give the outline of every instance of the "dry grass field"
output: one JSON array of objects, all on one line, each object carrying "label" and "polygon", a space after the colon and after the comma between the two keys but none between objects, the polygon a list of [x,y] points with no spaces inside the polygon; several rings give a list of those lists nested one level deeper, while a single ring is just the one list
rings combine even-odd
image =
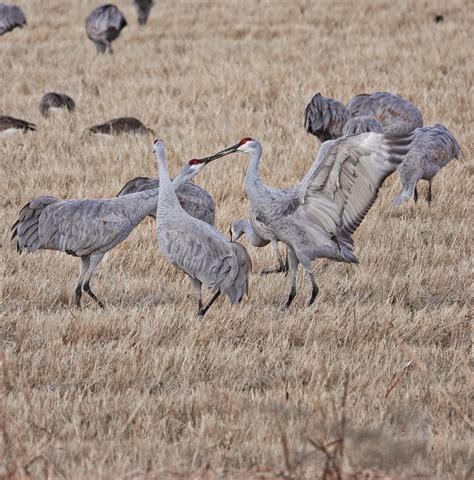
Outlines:
[{"label": "dry grass field", "polygon": [[[139,28],[131,1],[116,0],[130,22],[114,45],[114,55],[99,56],[85,34],[84,18],[97,1],[17,0],[26,12],[29,27],[0,36],[0,112],[36,123],[37,132],[0,139],[2,389],[0,477],[105,478],[316,478],[330,471],[322,445],[337,458],[339,472],[375,478],[379,475],[466,478],[473,472],[472,365],[469,289],[471,283],[474,79],[472,31],[474,12],[471,1],[158,0],[146,28]],[[397,210],[390,201],[400,190],[397,173],[390,178],[354,238],[359,267],[320,260],[313,264],[321,291],[315,306],[307,308],[308,282],[300,271],[298,295],[288,313],[279,310],[289,289],[284,275],[260,277],[258,272],[276,262],[270,248],[254,249],[244,240],[254,263],[250,295],[240,306],[221,298],[202,320],[195,315],[195,301],[187,279],[168,264],[157,248],[153,221],[147,218],[125,241],[106,256],[91,284],[107,306],[102,311],[86,296],[81,311],[71,304],[80,260],[60,253],[45,251],[18,256],[9,231],[21,207],[31,198],[45,193],[65,198],[113,197],[128,178],[156,174],[151,137],[125,136],[108,139],[83,134],[87,127],[118,116],[135,115],[166,141],[173,174],[189,158],[210,154],[249,135],[263,143],[262,176],[272,186],[295,185],[310,166],[320,142],[303,131],[303,109],[316,91],[346,102],[357,93],[383,90],[398,93],[413,101],[423,113],[426,126],[441,122],[455,134],[464,153],[436,176],[431,207],[422,198]],[[212,164],[195,180],[217,200],[217,227],[227,233],[232,220],[246,217],[248,206],[243,186],[247,157],[234,154]],[[77,101],[76,113],[40,117],[37,103],[47,91],[66,92]],[[437,13],[444,14],[444,23],[434,23]],[[343,436],[344,451],[334,450]]]}]

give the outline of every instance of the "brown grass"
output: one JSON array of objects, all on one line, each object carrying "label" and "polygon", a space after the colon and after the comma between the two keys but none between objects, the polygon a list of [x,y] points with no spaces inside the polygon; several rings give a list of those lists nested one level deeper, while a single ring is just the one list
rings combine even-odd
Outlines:
[{"label": "brown grass", "polygon": [[[3,354],[2,454],[0,475],[48,477],[165,478],[270,478],[275,475],[314,479],[323,473],[327,457],[313,445],[328,445],[340,437],[342,391],[348,377],[342,471],[375,478],[379,474],[467,477],[472,466],[472,408],[471,331],[468,288],[471,281],[473,109],[472,27],[474,12],[468,1],[326,1],[322,2],[277,0],[159,1],[146,28],[138,28],[131,2],[118,0],[130,23],[114,45],[115,56],[98,56],[84,34],[84,18],[96,1],[24,0],[29,26],[0,38],[1,112],[38,123],[37,133],[1,139],[1,302]],[[319,142],[302,129],[304,107],[316,90],[346,102],[355,93],[381,90],[397,92],[417,103],[428,125],[440,121],[453,131],[463,148],[463,157],[447,166],[434,181],[434,202],[430,208],[423,200],[396,210],[390,202],[400,189],[396,175],[389,180],[355,236],[359,267],[321,261],[314,263],[321,290],[315,309],[304,307],[309,293],[306,278],[299,277],[299,295],[288,313],[279,310],[288,286],[284,276],[252,277],[250,298],[236,307],[221,299],[203,320],[195,316],[195,304],[187,280],[162,258],[156,245],[153,222],[147,220],[105,259],[93,281],[97,294],[108,303],[104,312],[87,299],[81,311],[71,306],[79,260],[58,253],[45,251],[18,257],[8,231],[22,205],[35,195],[52,194],[66,198],[113,196],[131,176],[156,174],[150,138],[123,137],[110,140],[83,135],[84,128],[116,116],[135,115],[167,142],[172,171],[190,157],[208,154],[250,134],[264,144],[263,177],[272,186],[294,185],[310,166]],[[236,154],[210,166],[196,181],[214,195],[218,207],[217,226],[226,233],[232,220],[246,215],[247,203],[242,185],[247,159]],[[37,108],[40,97],[51,89],[69,94],[77,101],[77,113],[42,119]],[[257,272],[275,262],[271,250],[249,248]],[[433,23],[437,12],[445,15],[444,23]]]}]

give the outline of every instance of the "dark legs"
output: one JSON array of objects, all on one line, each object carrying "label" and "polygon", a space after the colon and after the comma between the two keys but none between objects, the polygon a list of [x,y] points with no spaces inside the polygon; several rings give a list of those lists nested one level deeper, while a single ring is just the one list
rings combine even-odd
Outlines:
[{"label": "dark legs", "polygon": [[274,269],[264,270],[260,274],[263,275],[275,273],[283,273],[287,274],[288,272],[288,251],[286,251],[286,261],[284,262],[281,255],[278,245],[278,242],[275,240],[271,242],[271,243],[277,256],[279,266],[278,267]]},{"label": "dark legs", "polygon": [[428,180],[428,188],[427,201],[430,205],[431,204],[432,198],[432,181],[430,180]]},{"label": "dark legs", "polygon": [[311,285],[312,286],[311,295],[307,305],[309,306],[313,304],[319,292],[319,289],[316,283],[313,271],[312,270],[311,262],[309,260],[308,263],[303,265],[310,279]]},{"label": "dark legs", "polygon": [[81,257],[81,266],[79,279],[75,289],[75,304],[80,307],[81,300],[82,294],[82,286],[84,278],[86,274],[89,269],[90,263],[90,257],[86,256],[88,257]]},{"label": "dark legs", "polygon": [[418,200],[418,195],[417,188],[416,185],[414,189],[413,197],[415,204]]},{"label": "dark legs", "polygon": [[[296,282],[297,268],[300,261],[292,247],[287,246],[288,258],[289,270],[291,277],[291,285],[290,290],[287,301],[284,308],[286,309],[290,306],[293,301],[296,294]],[[302,264],[305,270],[308,274],[311,284],[311,295],[307,305],[309,306],[313,304],[319,292],[319,289],[316,283],[310,259],[303,259]]]},{"label": "dark legs", "polygon": [[104,305],[92,291],[90,287],[90,280],[93,273],[95,269],[102,259],[104,255],[100,254],[98,255],[94,255],[90,257],[81,257],[81,270],[79,280],[76,286],[75,291],[75,302],[77,306],[80,306],[81,298],[82,294],[82,290],[88,294],[101,308],[104,308]]},{"label": "dark legs", "polygon": [[284,308],[286,309],[290,306],[293,301],[296,294],[296,279],[297,269],[299,261],[293,248],[287,245],[288,257],[288,262],[289,272],[291,276],[291,285],[290,290],[287,301]]},{"label": "dark legs", "polygon": [[217,299],[220,295],[220,291],[216,292],[207,305],[203,308],[202,297],[202,292],[201,288],[202,286],[202,282],[195,278],[190,277],[191,283],[195,291],[198,301],[198,312],[199,316],[204,316],[208,310]]},{"label": "dark legs", "polygon": [[200,316],[204,316],[205,314],[212,305],[217,299],[220,295],[220,291],[217,291],[206,306],[204,308],[200,308],[198,313],[199,313]]}]

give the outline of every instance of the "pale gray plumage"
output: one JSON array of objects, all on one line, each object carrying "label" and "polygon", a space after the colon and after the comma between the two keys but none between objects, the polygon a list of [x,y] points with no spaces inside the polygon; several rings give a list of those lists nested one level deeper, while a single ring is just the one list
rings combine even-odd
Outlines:
[{"label": "pale gray plumage", "polygon": [[71,112],[75,110],[75,102],[70,96],[63,94],[53,92],[49,92],[43,96],[40,102],[39,107],[40,112],[44,117],[48,116],[50,110],[65,109]]},{"label": "pale gray plumage", "polygon": [[32,123],[19,119],[9,116],[4,115],[0,115],[0,135],[7,134],[11,132],[20,132],[20,131],[24,132],[33,131],[36,129],[36,125]]},{"label": "pale gray plumage", "polygon": [[407,134],[418,128],[423,126],[423,118],[421,113],[415,105],[402,97],[386,92],[378,92],[371,94],[362,94],[358,95],[349,101],[347,108],[351,116],[365,116],[374,118],[380,122],[384,133],[391,134]]},{"label": "pale gray plumage", "polygon": [[24,14],[21,8],[15,5],[3,3],[0,3],[0,36],[16,28],[22,28],[27,25],[26,19]]},{"label": "pale gray plumage", "polygon": [[120,117],[88,128],[89,132],[96,134],[111,135],[118,135],[126,133],[131,134],[154,134],[153,130],[147,127],[139,120],[134,117]]},{"label": "pale gray plumage", "polygon": [[328,142],[329,146],[321,150],[315,164],[301,182],[293,188],[276,189],[265,185],[259,177],[258,169],[261,156],[261,144],[257,141],[246,137],[237,144],[214,155],[215,159],[236,151],[249,153],[251,157],[245,180],[246,191],[250,204],[253,227],[258,235],[269,241],[283,241],[288,246],[289,268],[293,278],[286,308],[290,305],[296,293],[296,274],[298,263],[302,264],[311,279],[312,292],[309,304],[313,303],[319,290],[316,284],[311,264],[314,259],[323,257],[342,262],[356,263],[358,259],[354,256],[352,235],[367,213],[377,196],[378,190],[387,176],[393,172],[407,151],[410,137],[393,137],[372,133],[348,136]]},{"label": "pale gray plumage", "polygon": [[[41,249],[56,250],[75,256],[81,257],[81,269],[79,279],[75,289],[76,304],[80,305],[82,290],[89,294],[99,305],[104,306],[90,289],[90,279],[95,269],[106,253],[123,241],[140,222],[157,208],[158,190],[154,189],[108,199],[85,199],[61,200],[52,196],[37,197],[26,204],[20,212],[18,219],[13,226],[12,239],[17,238],[17,249],[20,253],[25,250],[31,252]],[[172,188],[177,188],[196,175],[205,164],[203,159],[195,161],[201,162],[193,166],[185,165],[173,182]]]},{"label": "pale gray plumage", "polygon": [[89,39],[93,41],[99,53],[104,53],[108,50],[109,53],[113,53],[111,43],[119,36],[121,31],[127,24],[125,17],[121,11],[114,4],[104,4],[91,11],[86,20],[86,29]]},{"label": "pale gray plumage", "polygon": [[137,11],[138,19],[138,23],[141,25],[145,25],[148,19],[149,14],[152,7],[155,3],[155,1],[153,0],[133,0],[134,5]]},{"label": "pale gray plumage", "polygon": [[306,131],[318,137],[321,142],[332,139],[339,138],[342,134],[344,126],[350,117],[349,113],[344,105],[338,101],[333,99],[324,97],[319,93],[316,93],[305,109],[304,120],[304,126]]},{"label": "pale gray plumage", "polygon": [[[187,182],[176,190],[180,204],[187,213],[193,217],[201,220],[211,225],[214,225],[215,219],[215,203],[213,198],[207,191],[191,182]],[[135,177],[126,183],[117,196],[153,189],[159,188],[159,178]],[[149,215],[155,218],[156,211]]]},{"label": "pale gray plumage", "polygon": [[[207,310],[221,293],[227,296],[232,303],[239,302],[248,291],[248,277],[251,270],[251,260],[244,247],[238,243],[230,241],[214,228],[208,224],[188,215],[181,206],[171,183],[167,168],[164,145],[162,141],[155,141],[155,150],[160,170],[160,178],[159,199],[157,211],[157,236],[160,249],[167,259],[176,267],[182,270],[189,276],[198,296],[198,306],[200,315],[204,315]],[[207,306],[203,308],[201,296],[201,289],[202,283],[217,292]]]},{"label": "pale gray plumage", "polygon": [[437,124],[431,127],[426,127],[415,129],[410,151],[398,168],[403,189],[400,195],[394,199],[394,203],[398,206],[405,201],[411,198],[417,199],[416,183],[420,180],[428,180],[428,185],[427,201],[431,203],[432,197],[432,182],[435,175],[454,158],[458,158],[461,152],[460,146],[454,136],[447,128],[440,124]]},{"label": "pale gray plumage", "polygon": [[359,116],[357,117],[350,118],[343,128],[343,135],[357,135],[363,133],[367,133],[371,132],[378,133],[383,133],[382,126],[379,121],[373,118],[368,117],[364,116]]},{"label": "pale gray plumage", "polygon": [[259,248],[264,247],[271,243],[277,257],[278,263],[278,267],[276,268],[262,271],[262,274],[273,273],[287,272],[288,267],[283,260],[276,240],[270,241],[260,236],[257,232],[251,219],[250,221],[242,219],[240,219],[233,222],[230,231],[232,241],[237,241],[244,233],[252,245]]}]

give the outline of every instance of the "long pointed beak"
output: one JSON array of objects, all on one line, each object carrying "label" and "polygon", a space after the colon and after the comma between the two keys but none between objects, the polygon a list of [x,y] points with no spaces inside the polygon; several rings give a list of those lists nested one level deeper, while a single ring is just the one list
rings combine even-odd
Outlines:
[{"label": "long pointed beak", "polygon": [[241,144],[237,144],[232,146],[218,152],[211,156],[210,156],[198,159],[206,163],[206,164],[212,161],[227,155],[235,152],[240,145]]}]

